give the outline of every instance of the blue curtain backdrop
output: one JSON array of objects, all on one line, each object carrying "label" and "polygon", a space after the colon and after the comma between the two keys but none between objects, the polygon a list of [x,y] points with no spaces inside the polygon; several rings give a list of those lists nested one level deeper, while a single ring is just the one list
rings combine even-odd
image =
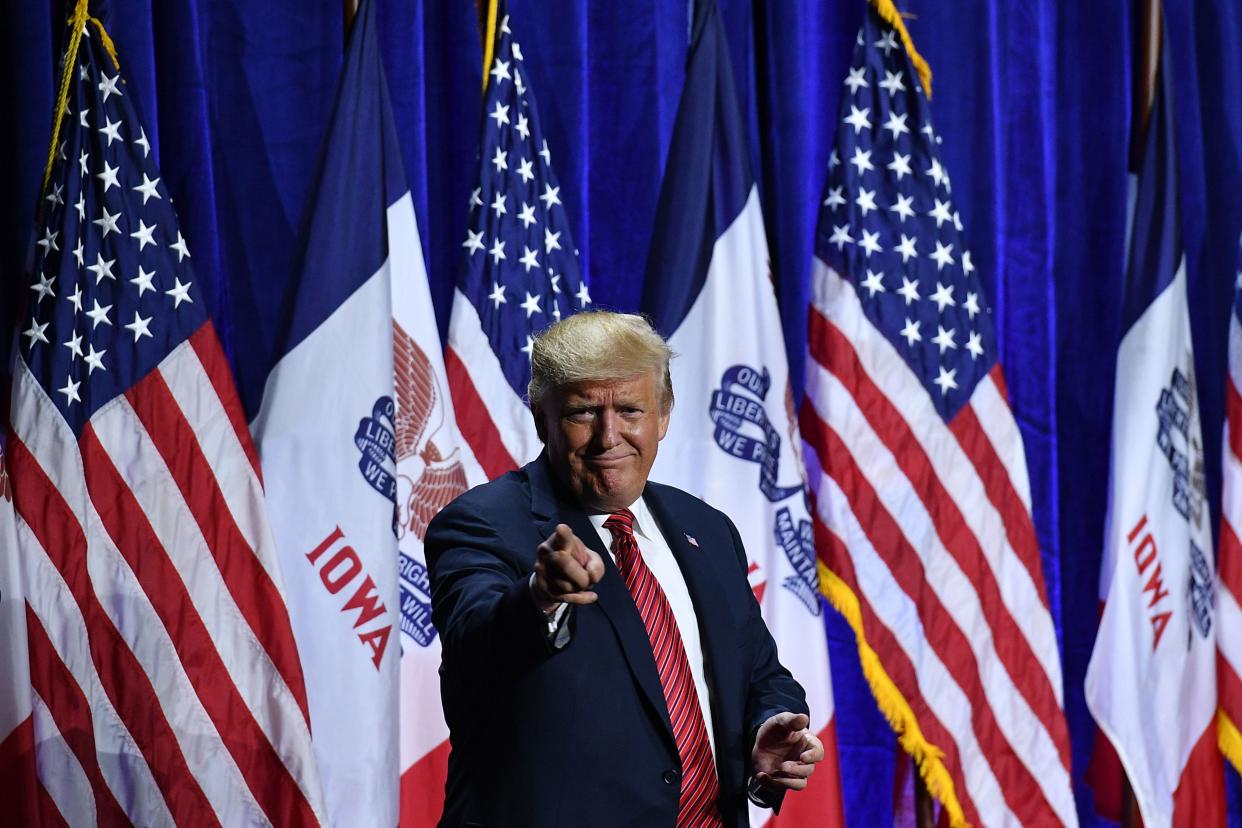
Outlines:
[{"label": "blue curtain backdrop", "polygon": [[[967,236],[993,303],[1011,399],[1026,442],[1037,527],[1065,662],[1065,694],[1082,824],[1096,824],[1089,790],[1081,784],[1094,733],[1081,688],[1095,633],[1115,353],[1120,331],[1133,23],[1130,2],[1060,3],[1049,0],[906,0],[911,35],[934,69],[933,111]],[[197,272],[233,362],[246,405],[253,413],[273,358],[273,313],[287,286],[344,48],[343,3],[282,0],[115,0],[98,11],[109,27],[194,255]],[[593,296],[600,304],[626,310],[637,308],[660,181],[684,73],[689,10],[682,1],[510,0],[511,25],[523,51]],[[720,0],[762,196],[793,376],[802,374],[812,235],[845,72],[865,0]],[[1242,12],[1236,0],[1169,0],[1166,42],[1175,77],[1189,284],[1214,514],[1218,514],[1220,438],[1228,319],[1242,217]],[[442,331],[462,250],[480,118],[481,52],[473,0],[379,0],[385,64]],[[6,182],[0,207],[0,342],[8,344],[49,137],[55,69],[67,10],[64,2],[3,1],[0,179]],[[892,813],[896,744],[862,681],[848,626],[828,613],[847,818],[854,825],[885,824]],[[1237,776],[1230,775],[1232,824],[1241,824]]]}]

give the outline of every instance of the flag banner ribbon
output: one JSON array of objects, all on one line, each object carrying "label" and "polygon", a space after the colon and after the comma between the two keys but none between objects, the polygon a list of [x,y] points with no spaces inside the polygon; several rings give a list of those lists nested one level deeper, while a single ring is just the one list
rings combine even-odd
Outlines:
[{"label": "flag banner ribbon", "polygon": [[818,616],[821,611],[819,596],[819,576],[812,523],[807,520],[800,520],[796,524],[789,508],[784,506],[777,512],[774,530],[775,540],[784,551],[796,573],[785,577],[782,584],[796,596],[813,616]]},{"label": "flag banner ribbon", "polygon": [[[1171,373],[1169,386],[1161,390],[1156,408],[1159,424],[1156,441],[1161,452],[1166,457],[1173,475],[1172,505],[1183,517],[1198,524],[1204,520],[1206,507],[1206,486],[1201,449],[1193,444],[1190,432],[1191,410],[1195,404],[1193,382],[1176,366]],[[1190,558],[1188,567],[1187,592],[1191,606],[1191,618],[1201,638],[1207,638],[1211,631],[1213,610],[1215,605],[1213,590],[1215,575],[1201,548],[1191,539],[1189,543]]]},{"label": "flag banner ribbon", "polygon": [[431,616],[429,575],[426,566],[416,559],[399,552],[400,625],[402,632],[424,647],[429,646],[436,635]]},{"label": "flag banner ribbon", "polygon": [[[781,438],[779,433],[771,424],[763,407],[771,382],[770,375],[766,367],[759,371],[745,365],[734,365],[725,371],[721,380],[721,388],[712,393],[709,413],[716,426],[713,437],[717,445],[726,452],[738,458],[760,464],[760,490],[773,503],[780,502],[802,490],[802,484],[784,487],[778,485]],[[747,423],[757,426],[764,435],[762,440],[741,433]]]},{"label": "flag banner ribbon", "polygon": [[395,432],[391,424],[394,422],[395,408],[392,398],[383,395],[373,406],[372,415],[361,419],[354,438],[355,445],[362,454],[358,462],[358,467],[367,483],[379,493],[395,503],[397,490],[396,479],[387,469],[394,461]]}]

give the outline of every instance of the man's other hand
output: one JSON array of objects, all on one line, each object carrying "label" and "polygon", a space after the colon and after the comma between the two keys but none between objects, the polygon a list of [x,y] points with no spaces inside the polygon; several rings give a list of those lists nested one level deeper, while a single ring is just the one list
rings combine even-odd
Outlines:
[{"label": "man's other hand", "polygon": [[579,605],[592,603],[598,599],[591,588],[602,579],[605,573],[605,566],[600,556],[584,544],[566,524],[558,524],[553,534],[538,546],[532,590],[537,603],[546,612],[561,602]]},{"label": "man's other hand", "polygon": [[815,765],[824,758],[825,752],[821,741],[808,729],[809,719],[807,715],[784,712],[771,717],[759,727],[752,753],[752,764],[756,781],[770,789],[802,790],[806,785]]}]

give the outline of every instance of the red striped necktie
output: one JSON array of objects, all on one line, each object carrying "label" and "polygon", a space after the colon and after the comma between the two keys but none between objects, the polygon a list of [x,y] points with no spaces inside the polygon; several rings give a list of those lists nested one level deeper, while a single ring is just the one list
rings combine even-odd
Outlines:
[{"label": "red striped necktie", "polygon": [[642,558],[633,532],[634,516],[627,508],[611,514],[604,524],[613,536],[613,549],[619,571],[636,605],[648,634],[666,702],[681,763],[681,788],[677,828],[697,828],[723,825],[718,808],[719,785],[711,753],[710,743],[684,645],[668,600],[657,580]]}]

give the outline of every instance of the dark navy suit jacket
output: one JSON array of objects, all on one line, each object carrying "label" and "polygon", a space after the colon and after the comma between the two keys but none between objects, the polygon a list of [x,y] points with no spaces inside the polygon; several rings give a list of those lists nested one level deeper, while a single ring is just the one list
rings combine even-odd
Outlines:
[{"label": "dark navy suit jacket", "polygon": [[[543,456],[533,463],[462,495],[434,518],[425,539],[432,589],[433,619],[443,641],[442,696],[452,744],[442,826],[525,826],[671,828],[676,824],[679,792],[679,760],[649,639],[633,601],[587,514],[557,486]],[[679,489],[648,483],[643,496],[681,567],[698,618],[713,721],[721,809],[727,827],[745,826],[750,757],[755,731],[768,717],[782,711],[807,712],[803,690],[782,665],[747,580],[745,552],[733,523],[723,514]],[[560,523],[565,523],[605,561],[606,574],[596,587],[598,602],[571,610],[569,643],[559,651],[549,644],[546,622],[528,588],[538,547]]]}]

